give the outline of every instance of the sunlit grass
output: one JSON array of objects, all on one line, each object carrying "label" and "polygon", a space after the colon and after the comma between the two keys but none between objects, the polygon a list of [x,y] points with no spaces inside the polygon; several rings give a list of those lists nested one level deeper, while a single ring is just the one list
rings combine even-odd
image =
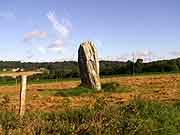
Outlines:
[{"label": "sunlit grass", "polygon": [[76,109],[72,108],[67,105],[63,107],[69,108],[65,111],[49,112],[27,112],[23,119],[19,120],[15,113],[7,112],[6,109],[6,102],[3,103],[0,109],[0,124],[3,134],[17,134],[21,131],[22,133],[31,135],[36,134],[38,135],[43,134],[50,134],[54,135],[59,134],[93,135],[148,135],[180,135],[180,103],[178,102],[175,104],[164,104],[153,101],[145,101],[137,99],[132,101],[127,104],[113,106],[109,105],[103,97],[101,97],[96,99],[96,102],[90,107],[84,107]]}]

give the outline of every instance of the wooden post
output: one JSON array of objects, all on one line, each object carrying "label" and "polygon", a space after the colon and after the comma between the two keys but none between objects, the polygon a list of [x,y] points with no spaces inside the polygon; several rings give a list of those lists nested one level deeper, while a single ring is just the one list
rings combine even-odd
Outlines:
[{"label": "wooden post", "polygon": [[23,116],[25,112],[25,103],[26,95],[27,81],[27,76],[26,75],[22,75],[21,78],[21,82],[20,86],[21,84],[20,89],[20,103],[19,112],[20,118],[23,117]]},{"label": "wooden post", "polygon": [[16,79],[16,91],[17,91],[18,85],[17,84],[18,84],[17,80],[17,76],[15,79]]}]

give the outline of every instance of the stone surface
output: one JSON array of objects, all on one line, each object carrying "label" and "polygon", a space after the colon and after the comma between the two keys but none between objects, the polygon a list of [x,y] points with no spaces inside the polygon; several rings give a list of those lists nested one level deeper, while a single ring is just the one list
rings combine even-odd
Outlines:
[{"label": "stone surface", "polygon": [[99,74],[99,62],[98,58],[97,51],[94,44],[90,41],[89,41],[82,43],[79,48],[78,53],[78,60],[80,72],[81,81],[81,85],[86,87],[91,88],[98,90],[102,89],[101,88],[101,84]]}]

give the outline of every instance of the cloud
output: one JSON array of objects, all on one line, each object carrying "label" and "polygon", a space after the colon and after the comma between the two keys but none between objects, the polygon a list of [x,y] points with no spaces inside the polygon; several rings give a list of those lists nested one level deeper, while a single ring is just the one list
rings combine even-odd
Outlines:
[{"label": "cloud", "polygon": [[134,59],[135,60],[139,59],[139,58],[144,60],[145,61],[152,61],[152,57],[155,57],[155,55],[152,51],[148,50],[141,50],[143,51],[138,51],[132,54],[132,56]]},{"label": "cloud", "polygon": [[125,53],[120,56],[118,56],[114,59],[117,61],[127,61],[131,59],[131,55],[127,53]]},{"label": "cloud", "polygon": [[58,33],[58,35],[59,33],[61,37],[62,35],[64,39],[65,38],[69,36],[71,24],[68,20],[63,19],[62,18],[61,23],[59,22],[54,12],[49,12],[47,15],[49,21],[50,21],[54,28]]},{"label": "cloud", "polygon": [[58,39],[56,40],[48,46],[49,49],[56,52],[62,52],[64,48],[64,40],[59,39],[61,40]]},{"label": "cloud", "polygon": [[139,51],[135,53],[135,56],[138,58],[142,58],[151,56],[153,53],[151,51],[147,50],[142,50],[144,51]]},{"label": "cloud", "polygon": [[38,49],[37,47],[38,51],[42,53],[42,54],[46,54],[47,53],[47,49],[44,47],[38,47]]},{"label": "cloud", "polygon": [[5,11],[7,12],[0,12],[0,19],[12,20],[17,18],[16,17],[14,13],[10,11]]},{"label": "cloud", "polygon": [[[47,18],[52,26],[52,27],[56,33],[54,40],[50,41],[51,42],[46,45],[42,46],[43,45],[36,46],[36,50],[42,54],[46,55],[48,51],[52,51],[57,53],[61,53],[64,49],[66,44],[70,42],[69,38],[71,33],[72,26],[70,22],[66,19],[62,18],[61,21],[59,21],[54,12],[50,12],[46,14]],[[48,37],[48,33],[43,31],[35,30],[30,32],[29,32],[25,34],[24,39],[24,41],[28,42],[33,40],[34,39],[40,39]],[[27,58],[32,58],[33,56],[33,54],[29,57]],[[33,48],[32,51],[33,53]]]},{"label": "cloud", "polygon": [[143,51],[138,51],[133,54],[135,58],[135,59],[142,58],[140,59],[145,59],[149,58],[155,54],[151,51],[149,50],[141,50]]},{"label": "cloud", "polygon": [[180,51],[173,51],[169,52],[169,54],[176,57],[180,57]]},{"label": "cloud", "polygon": [[65,45],[69,39],[70,34],[72,29],[72,26],[69,20],[65,19],[61,19],[61,21],[59,21],[54,12],[49,12],[48,14],[47,12],[47,17],[50,22],[52,25],[54,29],[57,33],[56,38],[54,41],[52,41],[48,47],[50,50],[57,52],[62,52],[65,46]]},{"label": "cloud", "polygon": [[47,34],[49,33],[37,30],[34,30],[34,31],[26,33],[24,37],[24,41],[27,42],[37,38],[45,38],[49,35]]}]

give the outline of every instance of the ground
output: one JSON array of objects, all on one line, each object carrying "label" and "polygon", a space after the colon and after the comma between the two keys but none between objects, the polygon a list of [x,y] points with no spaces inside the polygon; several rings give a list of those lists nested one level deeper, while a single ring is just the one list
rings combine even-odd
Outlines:
[{"label": "ground", "polygon": [[[74,107],[74,108],[88,105],[92,104],[97,96],[104,96],[109,103],[116,104],[121,104],[126,103],[131,100],[135,98],[142,98],[145,100],[150,100],[159,101],[165,103],[172,103],[180,100],[180,74],[167,74],[165,75],[150,75],[122,77],[114,77],[101,79],[102,83],[116,82],[123,88],[129,89],[127,91],[117,92],[103,92],[95,93],[72,96],[66,96],[66,97],[56,94],[60,91],[69,90],[69,89],[78,87],[80,83],[79,81],[65,81],[49,83],[33,84],[28,85],[27,95],[27,99],[26,104],[27,102],[26,111],[55,111],[63,109],[62,107],[66,103],[70,104],[70,107]],[[18,111],[19,97],[19,86],[0,86],[0,96],[8,95],[10,102],[9,104],[14,111]]]}]

